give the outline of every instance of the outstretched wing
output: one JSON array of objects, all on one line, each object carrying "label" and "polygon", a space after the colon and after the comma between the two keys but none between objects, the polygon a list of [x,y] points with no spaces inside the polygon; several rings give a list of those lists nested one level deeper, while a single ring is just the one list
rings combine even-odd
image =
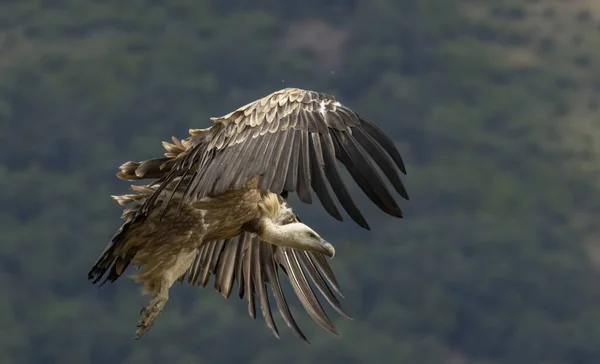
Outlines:
[{"label": "outstretched wing", "polygon": [[[276,92],[242,107],[222,117],[211,119],[216,122],[212,128],[192,132],[192,138],[186,139],[181,152],[172,158],[155,159],[154,163],[160,162],[162,168],[167,167],[170,171],[157,182],[164,186],[177,177],[191,176],[192,181],[184,193],[183,204],[209,195],[221,193],[232,187],[241,188],[248,177],[259,176],[259,188],[278,194],[296,192],[302,202],[311,203],[311,190],[315,192],[327,212],[340,221],[343,219],[333,198],[334,194],[352,219],[364,228],[369,229],[368,224],[353,200],[338,170],[336,159],[342,162],[361,189],[380,209],[393,216],[402,217],[402,212],[376,168],[380,168],[398,193],[405,199],[409,199],[398,172],[406,173],[402,158],[391,140],[378,128],[350,109],[336,101],[334,97],[326,94],[292,88],[287,88]],[[142,209],[143,214],[154,207],[154,199],[150,199]]]},{"label": "outstretched wing", "polygon": [[269,285],[278,310],[288,327],[302,340],[309,342],[294,319],[283,291],[279,273],[280,268],[288,277],[296,295],[309,315],[318,325],[335,334],[337,330],[324,310],[310,285],[310,281],[337,312],[346,317],[350,318],[344,311],[336,295],[343,297],[334,274],[325,258],[321,254],[279,247],[262,241],[255,233],[244,232],[234,238],[205,243],[199,250],[194,262],[185,276],[181,277],[181,281],[186,280],[193,285],[206,286],[214,274],[214,286],[225,298],[229,298],[236,281],[238,286],[238,295],[240,299],[246,297],[248,304],[248,313],[252,318],[256,318],[256,297],[258,299],[264,320],[275,336],[279,338],[279,332],[273,317],[268,291]]}]

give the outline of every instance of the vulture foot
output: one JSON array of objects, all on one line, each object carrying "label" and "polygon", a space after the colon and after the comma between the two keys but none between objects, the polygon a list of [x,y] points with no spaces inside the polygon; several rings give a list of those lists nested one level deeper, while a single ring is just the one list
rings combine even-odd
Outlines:
[{"label": "vulture foot", "polygon": [[141,338],[150,328],[154,322],[165,306],[168,300],[168,296],[157,295],[151,299],[146,307],[141,310],[141,316],[135,338],[136,340]]}]

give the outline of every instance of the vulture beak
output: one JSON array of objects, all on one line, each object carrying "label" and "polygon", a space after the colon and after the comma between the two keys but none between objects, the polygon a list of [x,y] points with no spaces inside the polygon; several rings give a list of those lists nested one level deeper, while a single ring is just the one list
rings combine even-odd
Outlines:
[{"label": "vulture beak", "polygon": [[322,240],[322,244],[319,248],[319,252],[331,258],[333,258],[335,255],[335,250],[334,246],[330,243],[324,240]]}]

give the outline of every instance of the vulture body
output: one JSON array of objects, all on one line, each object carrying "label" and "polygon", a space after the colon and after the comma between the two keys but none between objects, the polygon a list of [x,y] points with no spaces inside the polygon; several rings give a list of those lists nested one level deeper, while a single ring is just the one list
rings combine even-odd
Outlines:
[{"label": "vulture body", "polygon": [[178,280],[205,286],[211,275],[215,275],[215,286],[227,299],[237,281],[239,297],[247,296],[249,315],[255,317],[255,295],[259,299],[263,317],[275,335],[279,335],[271,313],[267,290],[269,284],[278,308],[287,325],[303,340],[308,341],[293,319],[280,285],[279,268],[287,275],[297,296],[313,320],[335,334],[335,327],[327,316],[309,284],[308,278],[339,314],[346,316],[336,295],[342,296],[336,279],[325,258],[335,255],[334,247],[301,221],[286,200],[289,193],[296,193],[301,201],[311,204],[313,190],[329,214],[341,221],[342,217],[333,199],[334,194],[350,217],[366,230],[370,227],[355,204],[337,168],[336,159],[342,162],[362,190],[380,209],[393,216],[402,217],[402,212],[375,167],[380,168],[400,196],[409,199],[398,172],[406,173],[401,157],[391,140],[375,126],[327,94],[286,87],[218,118],[211,118],[215,125],[206,129],[191,129],[189,138],[163,144],[167,152],[164,157],[123,164],[117,176],[128,181],[153,180],[146,186],[132,186],[134,193],[112,197],[125,207],[122,217],[125,221],[88,274],[88,278],[98,282],[106,275],[105,281],[115,282],[131,263],[141,269],[132,277],[143,284],[143,292],[152,294],[152,298],[142,312],[136,338],[141,337],[150,327],[167,302],[169,289]]}]

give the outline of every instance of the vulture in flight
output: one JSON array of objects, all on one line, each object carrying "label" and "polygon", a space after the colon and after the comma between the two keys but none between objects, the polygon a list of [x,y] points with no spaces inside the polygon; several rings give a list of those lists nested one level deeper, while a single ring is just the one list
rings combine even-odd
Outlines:
[{"label": "vulture in flight", "polygon": [[188,138],[180,140],[173,137],[173,143],[162,142],[167,152],[164,156],[140,162],[127,162],[121,166],[118,178],[131,181],[147,180],[149,184],[132,186],[133,193],[114,197],[124,207],[123,216],[124,222],[87,275],[95,284],[105,277],[104,282],[115,282],[131,263],[138,268],[132,279],[143,284],[143,293],[153,295],[142,312],[135,338],[140,338],[151,326],[168,301],[170,288],[176,281],[205,286],[214,274],[214,286],[225,298],[229,297],[236,281],[238,297],[247,299],[249,316],[256,318],[256,297],[266,323],[278,338],[279,332],[273,318],[267,290],[269,286],[277,307],[286,324],[303,340],[307,340],[292,316],[281,286],[281,273],[287,275],[295,293],[311,318],[319,325],[333,333],[338,333],[311,287],[311,283],[337,312],[347,317],[338,298],[342,296],[335,276],[326,259],[336,254],[333,245],[300,220],[286,200],[290,193],[296,193],[300,201],[310,204],[314,193],[329,214],[341,221],[342,217],[333,196],[357,224],[368,230],[369,225],[356,205],[339,171],[336,159],[341,162],[364,193],[382,210],[390,215],[402,218],[402,212],[377,169],[378,167],[399,195],[409,200],[398,172],[406,173],[402,158],[391,140],[377,127],[327,94],[295,88],[285,88],[252,102],[222,117],[210,118],[215,123],[207,129],[190,129]]}]

